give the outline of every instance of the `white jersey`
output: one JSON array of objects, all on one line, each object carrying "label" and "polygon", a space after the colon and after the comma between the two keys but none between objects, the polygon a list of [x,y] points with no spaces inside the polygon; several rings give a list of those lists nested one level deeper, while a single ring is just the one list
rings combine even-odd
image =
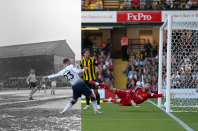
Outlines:
[{"label": "white jersey", "polygon": [[71,84],[72,85],[73,85],[81,81],[82,81],[79,76],[78,74],[84,72],[85,70],[84,69],[80,70],[78,70],[73,66],[75,65],[70,65],[66,67],[58,73],[57,74],[48,76],[49,79],[50,77],[50,79],[55,77],[62,76],[63,76],[68,79]]}]

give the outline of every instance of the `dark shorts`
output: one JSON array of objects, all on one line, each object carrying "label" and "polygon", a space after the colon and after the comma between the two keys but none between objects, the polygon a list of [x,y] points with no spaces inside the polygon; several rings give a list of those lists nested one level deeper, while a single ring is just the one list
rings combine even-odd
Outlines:
[{"label": "dark shorts", "polygon": [[[98,87],[94,85],[90,84],[89,85],[89,80],[84,80],[85,85],[86,85],[91,89],[97,89]],[[96,80],[92,80],[96,82],[98,81]]]},{"label": "dark shorts", "polygon": [[32,82],[30,82],[30,88],[36,87],[36,83]]},{"label": "dark shorts", "polygon": [[72,85],[73,93],[73,99],[76,100],[80,97],[82,96],[82,94],[86,96],[90,96],[92,93],[93,92],[89,89],[90,88],[83,83],[84,82],[80,82],[74,85]]},{"label": "dark shorts", "polygon": [[119,103],[120,106],[132,106],[132,104],[129,97],[128,93],[125,91],[120,89],[116,89],[115,94],[117,94],[118,97],[122,99],[121,100]]}]

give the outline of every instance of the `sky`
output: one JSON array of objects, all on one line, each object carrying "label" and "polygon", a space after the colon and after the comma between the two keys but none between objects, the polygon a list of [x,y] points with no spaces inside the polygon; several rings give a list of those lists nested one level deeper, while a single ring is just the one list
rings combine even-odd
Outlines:
[{"label": "sky", "polygon": [[3,46],[23,44],[42,42],[49,41],[61,40],[65,40],[65,39],[76,55],[75,59],[80,61],[81,57],[81,16],[81,6],[80,8],[81,0],[0,0],[0,47]]}]

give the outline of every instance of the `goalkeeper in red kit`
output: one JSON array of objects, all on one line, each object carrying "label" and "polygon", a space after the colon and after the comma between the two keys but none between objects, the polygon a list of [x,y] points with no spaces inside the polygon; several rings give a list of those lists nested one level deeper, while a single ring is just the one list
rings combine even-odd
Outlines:
[{"label": "goalkeeper in red kit", "polygon": [[138,104],[140,104],[147,100],[148,98],[152,98],[163,97],[163,94],[159,94],[149,93],[148,92],[151,87],[152,84],[149,82],[145,84],[144,85],[143,87],[139,86],[136,86],[129,90],[116,89],[108,85],[103,84],[92,81],[89,81],[89,83],[94,85],[98,85],[103,88],[110,91],[118,96],[121,99],[104,99],[103,102],[112,102],[116,104],[119,104],[121,106],[134,106]]}]

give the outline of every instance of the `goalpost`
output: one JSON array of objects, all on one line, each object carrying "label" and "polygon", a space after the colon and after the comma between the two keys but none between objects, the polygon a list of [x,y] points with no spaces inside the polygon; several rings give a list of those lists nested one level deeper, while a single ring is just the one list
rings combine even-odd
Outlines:
[{"label": "goalpost", "polygon": [[167,96],[164,98],[158,98],[158,107],[162,107],[166,108],[166,112],[197,112],[198,102],[198,92],[195,91],[198,87],[198,67],[197,63],[198,59],[198,18],[180,18],[172,17],[170,14],[160,29],[159,55],[159,59],[158,92],[160,94],[164,94]]}]

